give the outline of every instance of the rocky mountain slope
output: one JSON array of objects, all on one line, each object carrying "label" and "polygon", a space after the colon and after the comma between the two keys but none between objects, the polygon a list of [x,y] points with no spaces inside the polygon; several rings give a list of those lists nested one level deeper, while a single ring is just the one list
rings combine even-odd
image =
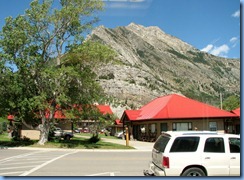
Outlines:
[{"label": "rocky mountain slope", "polygon": [[[235,94],[240,95],[240,59],[228,59],[214,56],[200,51],[192,46],[173,36],[167,34],[157,27],[145,27],[132,23],[127,26],[111,29],[101,26],[93,30],[88,39],[101,42],[109,46],[118,53],[118,60],[117,60],[97,69],[99,81],[106,93],[113,99],[113,106],[126,106],[129,108],[138,108],[157,97],[172,93],[177,93],[182,94],[188,97],[193,98],[212,105],[219,105],[219,98],[220,92],[225,97]],[[121,115],[121,112],[116,113]]]}]

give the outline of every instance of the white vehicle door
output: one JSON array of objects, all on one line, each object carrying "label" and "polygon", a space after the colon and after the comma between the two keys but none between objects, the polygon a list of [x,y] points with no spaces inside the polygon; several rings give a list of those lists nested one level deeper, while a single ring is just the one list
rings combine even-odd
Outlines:
[{"label": "white vehicle door", "polygon": [[229,138],[229,142],[230,156],[230,176],[240,176],[240,138]]},{"label": "white vehicle door", "polygon": [[211,137],[206,139],[203,153],[202,160],[203,165],[207,170],[208,176],[229,176],[229,159],[226,153],[224,152],[226,152],[224,144],[224,139],[220,137]]}]

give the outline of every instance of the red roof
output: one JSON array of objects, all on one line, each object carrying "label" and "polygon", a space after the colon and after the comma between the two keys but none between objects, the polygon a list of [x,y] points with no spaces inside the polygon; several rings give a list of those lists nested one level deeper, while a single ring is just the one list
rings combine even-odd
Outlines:
[{"label": "red roof", "polygon": [[103,115],[108,114],[113,114],[112,110],[111,110],[110,106],[106,105],[96,105],[96,106]]},{"label": "red roof", "polygon": [[115,125],[122,125],[122,122],[121,124],[120,119],[116,119],[115,121]]},{"label": "red roof", "polygon": [[11,121],[12,120],[14,120],[14,116],[13,115],[9,115],[8,114],[7,119]]},{"label": "red roof", "polygon": [[138,115],[139,117],[140,111],[141,110],[125,110],[125,112],[124,112],[130,120],[135,119],[137,119]]},{"label": "red roof", "polygon": [[240,108],[237,108],[237,109],[230,111],[232,112],[240,117]]},{"label": "red roof", "polygon": [[[104,114],[102,115],[109,114],[113,114],[112,110],[111,110],[110,106],[106,105],[97,105],[94,107],[97,107],[100,113]],[[55,119],[66,119],[66,117],[63,111],[61,110],[56,110],[54,116]],[[46,112],[46,117],[50,116],[49,115],[49,112]]]},{"label": "red roof", "polygon": [[[110,106],[106,105],[96,105],[96,106],[103,115],[108,114],[113,114],[112,110],[111,110]],[[66,118],[64,111],[66,110],[61,110],[57,104],[57,109],[54,114],[54,119],[67,119],[67,116]],[[50,112],[48,109],[45,114],[45,117],[48,118],[50,114]],[[14,118],[14,116],[13,115],[9,115],[8,118],[8,120],[13,120]],[[80,110],[82,109],[78,106],[74,106],[77,107],[79,107],[79,111]]]},{"label": "red roof", "polygon": [[[54,114],[54,119],[66,119],[66,117],[62,111],[60,110],[56,110]],[[50,114],[50,112],[48,111],[46,111],[45,117],[48,118]]]},{"label": "red roof", "polygon": [[138,120],[159,119],[173,119],[196,118],[207,118],[230,117],[238,117],[234,114],[229,112],[206,104],[177,94],[171,94],[173,95],[169,95],[157,98],[152,101],[141,108],[142,109],[131,111],[125,111],[125,113],[130,120]]}]

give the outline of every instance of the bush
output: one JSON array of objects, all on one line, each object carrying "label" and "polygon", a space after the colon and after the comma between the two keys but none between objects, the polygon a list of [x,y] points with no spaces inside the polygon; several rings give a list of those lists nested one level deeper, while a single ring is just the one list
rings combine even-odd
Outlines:
[{"label": "bush", "polygon": [[100,141],[100,137],[97,135],[93,135],[88,141],[91,143],[96,143]]},{"label": "bush", "polygon": [[4,122],[2,124],[2,129],[3,131],[7,131],[7,124],[8,123]]}]

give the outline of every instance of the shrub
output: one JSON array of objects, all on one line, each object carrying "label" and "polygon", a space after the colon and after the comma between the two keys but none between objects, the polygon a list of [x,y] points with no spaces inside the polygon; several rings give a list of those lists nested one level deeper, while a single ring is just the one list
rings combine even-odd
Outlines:
[{"label": "shrub", "polygon": [[100,141],[100,137],[97,135],[93,135],[88,141],[91,143],[96,143]]},{"label": "shrub", "polygon": [[2,124],[2,129],[3,131],[7,131],[7,124],[8,123],[4,122]]}]

